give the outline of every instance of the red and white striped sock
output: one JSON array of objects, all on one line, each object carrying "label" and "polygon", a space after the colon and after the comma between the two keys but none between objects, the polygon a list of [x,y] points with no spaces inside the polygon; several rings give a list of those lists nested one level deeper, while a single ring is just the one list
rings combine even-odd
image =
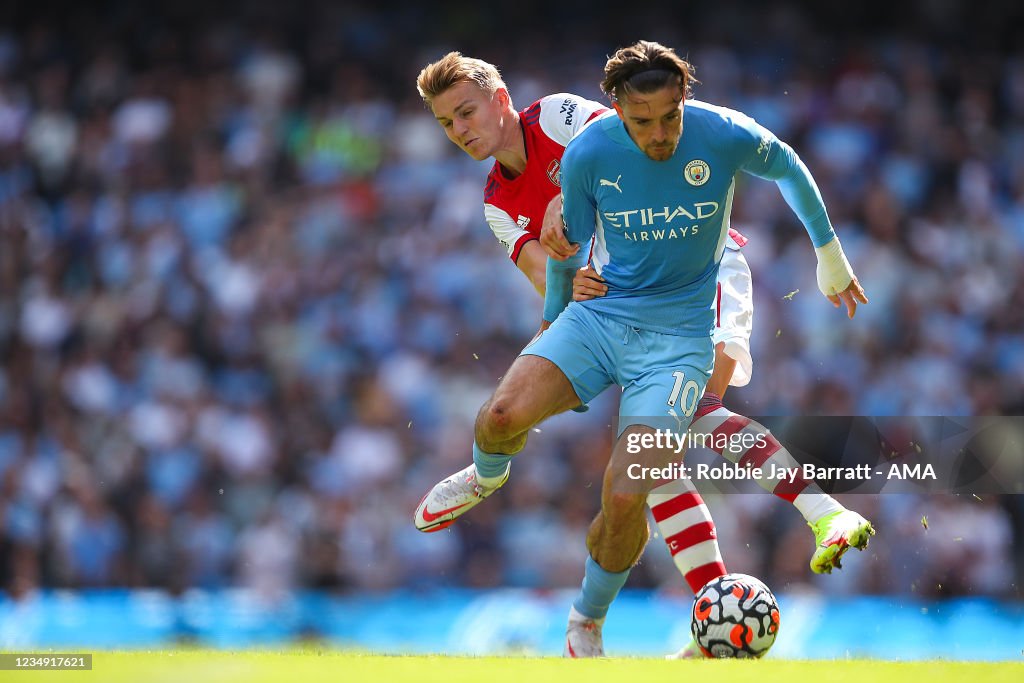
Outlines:
[{"label": "red and white striped sock", "polygon": [[709,510],[689,479],[680,479],[668,482],[652,490],[647,499],[658,528],[678,569],[695,594],[708,582],[727,573],[717,540],[715,526]]},{"label": "red and white striped sock", "polygon": [[[746,417],[737,414],[724,407],[719,396],[706,392],[698,405],[690,431],[702,435],[711,433],[710,443],[724,444],[731,435],[741,433],[751,434],[753,438],[745,438],[742,443],[752,443],[751,448],[711,448],[726,459],[745,467],[769,469],[772,463],[778,468],[800,468],[799,464],[786,448],[761,424]],[[761,487],[780,498],[793,504],[808,522],[813,522],[825,515],[845,508],[829,495],[824,493],[816,483],[799,476],[794,481],[784,480],[778,482],[763,477],[757,481]]]}]

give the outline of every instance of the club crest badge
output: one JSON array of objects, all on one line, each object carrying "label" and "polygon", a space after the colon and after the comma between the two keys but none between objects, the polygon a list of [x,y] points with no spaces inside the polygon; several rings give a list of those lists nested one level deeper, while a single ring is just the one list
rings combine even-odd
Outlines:
[{"label": "club crest badge", "polygon": [[558,159],[552,160],[547,169],[547,176],[549,179],[555,186],[560,187],[560,163]]},{"label": "club crest badge", "polygon": [[684,176],[687,182],[693,186],[700,186],[706,183],[710,177],[710,166],[703,160],[696,159],[688,162],[684,169]]}]

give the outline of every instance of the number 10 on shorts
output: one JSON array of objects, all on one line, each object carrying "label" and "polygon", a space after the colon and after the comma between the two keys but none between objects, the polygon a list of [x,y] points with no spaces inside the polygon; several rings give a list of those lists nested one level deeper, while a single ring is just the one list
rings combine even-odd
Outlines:
[{"label": "number 10 on shorts", "polygon": [[685,374],[681,371],[674,371],[672,374],[675,379],[674,384],[667,402],[668,406],[673,407],[682,399],[680,406],[683,411],[684,415],[688,417],[692,415],[699,399],[700,391],[700,386],[696,381],[692,380],[686,381]]}]

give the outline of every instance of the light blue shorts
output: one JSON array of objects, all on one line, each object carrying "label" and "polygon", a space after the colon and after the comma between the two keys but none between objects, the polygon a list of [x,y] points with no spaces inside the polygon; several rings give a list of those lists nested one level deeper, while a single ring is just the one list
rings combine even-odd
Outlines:
[{"label": "light blue shorts", "polygon": [[705,337],[686,337],[639,329],[573,302],[563,311],[549,329],[523,349],[520,355],[536,355],[550,360],[566,375],[581,402],[587,403],[614,383],[622,388],[617,435],[630,425],[645,425],[658,429],[671,428],[685,433],[713,370],[714,348],[710,334]]}]

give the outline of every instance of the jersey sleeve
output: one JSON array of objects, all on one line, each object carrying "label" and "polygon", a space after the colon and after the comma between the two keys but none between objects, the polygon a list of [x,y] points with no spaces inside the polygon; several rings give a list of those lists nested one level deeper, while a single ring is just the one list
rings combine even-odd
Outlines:
[{"label": "jersey sleeve", "polygon": [[523,247],[527,242],[537,239],[536,236],[524,229],[515,222],[507,212],[490,204],[485,203],[484,208],[485,217],[493,233],[498,240],[506,249],[511,260],[516,263]]},{"label": "jersey sleeve", "polygon": [[561,262],[549,257],[547,262],[544,319],[550,322],[556,319],[572,299],[572,278],[576,270],[586,262],[587,250],[583,247],[595,233],[596,201],[592,189],[593,184],[588,181],[592,174],[586,159],[585,148],[576,142],[568,146],[563,157],[562,176],[563,218],[567,240],[571,243],[580,244],[581,248],[575,256]]},{"label": "jersey sleeve", "polygon": [[593,184],[590,180],[594,172],[589,168],[585,146],[578,144],[568,145],[563,157],[561,182],[563,202],[563,220],[566,226],[566,237],[570,243],[584,244],[589,241],[595,232],[596,218],[596,198],[593,191]]},{"label": "jersey sleeve", "polygon": [[739,251],[747,244],[748,238],[737,230],[731,227],[730,227],[727,234],[726,247],[733,251]]},{"label": "jersey sleeve", "polygon": [[776,182],[785,200],[803,224],[815,247],[823,246],[835,237],[821,194],[810,172],[793,149],[751,118],[736,112],[733,121],[734,138],[741,161],[741,168],[747,173]]},{"label": "jersey sleeve", "polygon": [[540,111],[539,122],[542,130],[547,137],[564,147],[589,121],[608,110],[605,105],[568,93],[557,93],[540,99]]}]

